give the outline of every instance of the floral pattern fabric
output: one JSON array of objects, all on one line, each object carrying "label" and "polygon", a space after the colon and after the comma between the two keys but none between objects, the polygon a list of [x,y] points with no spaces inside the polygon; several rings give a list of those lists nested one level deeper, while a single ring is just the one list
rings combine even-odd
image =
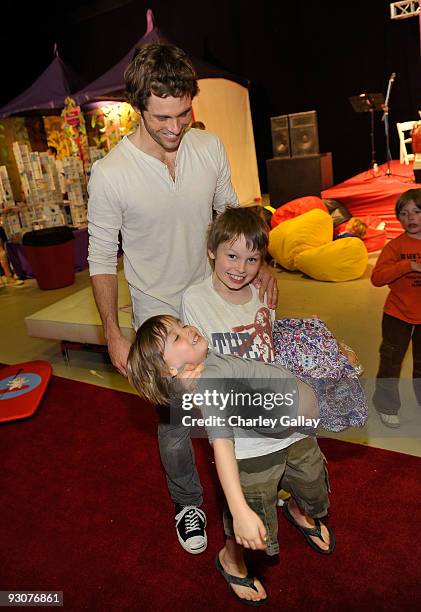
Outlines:
[{"label": "floral pattern fabric", "polygon": [[319,401],[320,415],[320,426],[327,430],[337,432],[350,427],[360,427],[365,424],[368,414],[367,400],[357,372],[340,349],[335,337],[322,320],[315,318],[308,319],[287,319],[275,320],[273,328],[273,338],[275,354],[275,363],[283,366],[312,387]]}]

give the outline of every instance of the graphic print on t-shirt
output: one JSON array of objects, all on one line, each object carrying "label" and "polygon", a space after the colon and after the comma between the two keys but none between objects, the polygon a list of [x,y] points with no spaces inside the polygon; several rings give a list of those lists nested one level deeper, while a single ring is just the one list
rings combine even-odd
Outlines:
[{"label": "graphic print on t-shirt", "polygon": [[[421,287],[421,275],[417,272],[407,273],[406,277],[409,281],[411,287],[415,287],[417,288]],[[413,261],[419,263],[421,259],[421,253],[415,252],[410,253],[406,252],[407,253],[400,253],[400,260],[408,260]]]},{"label": "graphic print on t-shirt", "polygon": [[211,334],[213,347],[219,352],[223,354],[228,354],[251,358],[262,361],[271,362],[274,360],[274,353],[270,310],[266,307],[261,307],[256,313],[254,321],[246,325],[239,325],[232,328],[230,332],[215,332]]}]

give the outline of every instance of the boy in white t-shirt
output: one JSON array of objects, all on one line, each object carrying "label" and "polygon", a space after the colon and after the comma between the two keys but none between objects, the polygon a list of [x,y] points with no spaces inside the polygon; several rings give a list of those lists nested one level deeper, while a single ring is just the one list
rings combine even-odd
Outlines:
[{"label": "boy in white t-shirt", "polygon": [[[213,263],[213,275],[202,282],[187,289],[182,298],[181,317],[184,322],[196,326],[208,341],[211,348],[223,354],[230,354],[270,362],[275,358],[271,327],[276,314],[259,300],[258,292],[252,283],[255,278],[264,259],[268,243],[268,227],[255,208],[229,208],[213,221],[208,233],[208,254]],[[249,474],[253,473],[252,487],[258,493],[259,483],[263,483],[267,491],[267,471],[273,468],[271,461],[278,467],[273,474],[283,488],[291,493],[291,498],[283,507],[286,518],[301,531],[312,548],[323,554],[331,554],[335,545],[334,535],[320,520],[327,512],[329,506],[327,468],[316,439],[295,431],[288,437],[265,440],[265,455],[262,456],[261,440],[253,438],[242,439],[240,448],[236,440],[236,453],[242,486],[248,486]],[[231,576],[245,577],[245,567],[240,564],[236,565],[223,548],[219,557],[219,571]],[[230,537],[234,536],[231,514],[227,511],[224,516],[225,534]],[[238,597],[245,597],[244,587],[231,584]],[[277,480],[273,485],[276,505]]]}]

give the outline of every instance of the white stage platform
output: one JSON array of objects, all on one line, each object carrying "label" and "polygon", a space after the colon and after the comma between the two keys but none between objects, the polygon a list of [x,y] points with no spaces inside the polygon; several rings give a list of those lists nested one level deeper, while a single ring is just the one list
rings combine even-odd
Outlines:
[{"label": "white stage platform", "polygon": [[[25,318],[25,324],[28,335],[41,338],[52,339],[60,341],[64,340],[89,344],[106,345],[100,317],[94,299],[91,287],[87,287]],[[135,337],[131,322],[131,305],[129,289],[122,270],[118,274],[119,295],[118,300],[120,326],[125,337],[130,341]]]}]

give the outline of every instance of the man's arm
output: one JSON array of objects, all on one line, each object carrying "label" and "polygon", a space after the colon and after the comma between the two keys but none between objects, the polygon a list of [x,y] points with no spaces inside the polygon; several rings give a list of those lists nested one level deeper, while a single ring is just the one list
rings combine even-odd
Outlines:
[{"label": "man's arm", "polygon": [[218,174],[216,187],[213,202],[213,208],[218,214],[224,211],[227,206],[239,206],[239,201],[231,180],[231,170],[228,158],[223,144],[218,137],[216,144],[216,162],[218,169]]},{"label": "man's arm", "polygon": [[118,293],[118,280],[116,275],[110,274],[99,274],[91,277],[93,291],[97,307],[100,314],[104,329],[105,338],[107,342],[109,355],[113,364],[122,375],[127,376],[127,360],[130,348],[130,342],[122,335],[118,321],[117,299]]},{"label": "man's arm", "polygon": [[254,286],[259,290],[259,298],[263,303],[266,297],[267,306],[271,309],[276,309],[278,302],[278,290],[277,281],[274,270],[264,263],[262,265],[257,276],[253,282]]},{"label": "man's arm", "polygon": [[213,440],[213,446],[216,466],[220,482],[233,518],[233,523],[236,542],[246,548],[257,549],[262,549],[266,548],[265,540],[266,536],[266,530],[261,520],[255,512],[248,506],[241,488],[237,462],[235,458],[233,442],[231,439],[219,438]]},{"label": "man's arm", "polygon": [[119,231],[122,225],[122,211],[118,197],[101,168],[97,161],[93,166],[88,186],[89,196],[88,209],[89,253],[88,259],[93,291],[96,303],[103,325],[109,353],[113,364],[122,375],[127,376],[126,366],[130,343],[124,337],[121,332],[118,321],[118,284],[117,269],[118,239]]}]

